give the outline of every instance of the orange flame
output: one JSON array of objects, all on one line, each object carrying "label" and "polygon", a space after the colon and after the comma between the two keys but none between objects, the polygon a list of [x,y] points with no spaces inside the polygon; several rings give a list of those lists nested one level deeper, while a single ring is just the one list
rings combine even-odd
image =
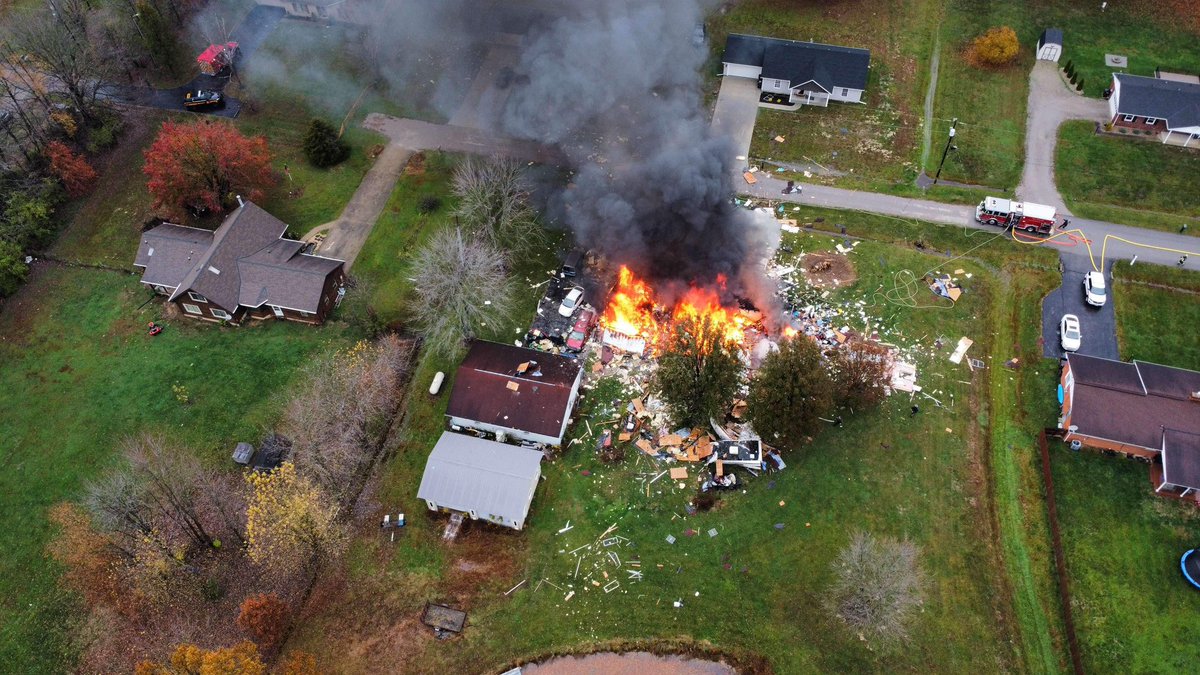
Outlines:
[{"label": "orange flame", "polygon": [[[723,333],[726,340],[740,344],[745,341],[745,331],[751,322],[736,310],[723,307],[717,292],[711,288],[691,287],[668,315],[656,302],[653,291],[648,284],[623,265],[619,272],[618,284],[611,296],[601,320],[602,325],[612,331],[630,336],[644,338],[648,344],[655,344],[665,335],[667,317],[675,321],[692,320],[701,321],[706,318]],[[726,282],[724,275],[718,275],[717,285],[723,289]]]}]

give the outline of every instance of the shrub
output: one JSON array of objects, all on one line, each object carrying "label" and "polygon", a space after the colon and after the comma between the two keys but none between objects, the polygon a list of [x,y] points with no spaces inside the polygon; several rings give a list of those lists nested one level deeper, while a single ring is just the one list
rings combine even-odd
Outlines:
[{"label": "shrub", "polygon": [[313,165],[320,168],[326,168],[336,165],[348,158],[350,153],[350,147],[344,140],[340,138],[333,126],[322,118],[315,118],[311,121],[303,142],[303,148],[306,156]]},{"label": "shrub", "polygon": [[280,643],[287,628],[288,616],[288,605],[274,594],[259,594],[247,598],[242,602],[236,624],[250,635],[264,652],[269,652]]},{"label": "shrub", "polygon": [[1082,92],[1084,88],[1084,78],[1080,77],[1078,80],[1077,85],[1076,84],[1077,91]]},{"label": "shrub", "polygon": [[88,153],[94,154],[115,145],[123,126],[121,118],[114,114],[104,114],[101,119],[100,124],[88,131],[85,147]]},{"label": "shrub", "polygon": [[973,41],[970,51],[970,59],[974,65],[980,66],[995,67],[1006,65],[1015,59],[1019,50],[1019,42],[1014,30],[1007,26],[991,28]]},{"label": "shrub", "polygon": [[8,241],[0,240],[0,297],[6,297],[12,294],[24,281],[28,273],[28,269],[23,260],[24,255],[22,250],[15,244]]}]

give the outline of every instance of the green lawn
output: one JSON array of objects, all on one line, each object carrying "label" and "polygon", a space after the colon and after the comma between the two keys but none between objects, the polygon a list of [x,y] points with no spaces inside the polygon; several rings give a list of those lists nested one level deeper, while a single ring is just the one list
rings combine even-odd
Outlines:
[{"label": "green lawn", "polygon": [[1113,268],[1113,294],[1118,325],[1118,334],[1121,356],[1127,360],[1136,359],[1200,371],[1200,341],[1196,340],[1192,327],[1200,325],[1200,272],[1148,265],[1131,266],[1120,264]]},{"label": "green lawn", "polygon": [[1200,230],[1200,197],[1193,188],[1200,173],[1200,149],[1186,149],[1149,140],[1097,135],[1091,122],[1074,120],[1060,127],[1056,163],[1056,181],[1063,197],[1076,215],[1178,232],[1182,223],[1190,221],[1191,229]]},{"label": "green lawn", "polygon": [[[135,277],[112,272],[52,267],[41,270],[0,314],[0,406],[5,412],[5,433],[0,436],[0,453],[6,468],[0,480],[0,545],[6,553],[0,561],[0,663],[23,664],[21,672],[63,672],[77,644],[73,635],[78,628],[70,600],[56,586],[57,570],[43,554],[50,531],[45,510],[57,501],[79,499],[82,483],[108,467],[122,438],[145,431],[164,432],[212,462],[224,463],[234,442],[257,438],[278,413],[275,397],[311,353],[349,343],[352,332],[337,323],[321,328],[272,322],[231,329],[184,322],[169,323],[164,333],[151,339],[144,330],[147,320],[160,320],[160,301],[141,307],[149,295]],[[184,387],[190,400],[186,405],[176,400],[172,385]]]},{"label": "green lawn", "polygon": [[[941,3],[930,0],[905,0],[888,4],[859,0],[838,3],[834,6],[820,2],[783,3],[778,0],[753,0],[734,5],[727,14],[716,14],[710,21],[710,40],[716,53],[723,51],[726,34],[736,32],[865,48],[871,50],[871,68],[864,105],[832,104],[828,108],[803,107],[794,112],[760,109],[750,152],[752,158],[768,158],[791,163],[814,163],[846,173],[838,178],[804,178],[857,189],[882,190],[895,185],[910,185],[916,176],[921,139],[921,108],[928,71],[927,64]],[[777,135],[786,138],[783,144],[772,141]]]},{"label": "green lawn", "polygon": [[[1103,64],[1104,53],[1130,55],[1130,73],[1150,75],[1155,66],[1195,73],[1200,71],[1200,53],[1193,49],[1198,36],[1173,14],[1166,3],[1114,2],[1102,13],[1099,2],[1085,3],[1062,0],[995,2],[988,0],[949,0],[941,33],[941,69],[934,115],[939,121],[934,134],[935,144],[953,117],[959,119],[955,144],[959,149],[949,155],[943,175],[945,179],[985,185],[1007,191],[1015,189],[1021,175],[1029,73],[1038,36],[1045,27],[1056,26],[1064,30],[1065,53],[1061,64],[1070,59],[1084,78],[1087,95],[1099,96],[1109,78],[1110,69]],[[996,72],[969,67],[961,56],[971,40],[989,27],[1004,25],[1014,28],[1022,45],[1015,63]],[[933,153],[928,171],[935,168],[940,156]]]},{"label": "green lawn", "polygon": [[[430,446],[441,431],[445,398],[423,392],[434,370],[452,371],[454,364],[427,360],[414,380],[406,426],[380,488],[381,499],[409,511],[409,526],[395,545],[372,537],[360,540],[351,556],[349,596],[300,629],[292,647],[312,650],[352,670],[368,670],[401,661],[410,672],[462,672],[486,670],[553,652],[652,642],[714,646],[743,660],[760,654],[779,672],[891,670],[1022,670],[1027,649],[1043,649],[1055,660],[1054,636],[1041,648],[1018,641],[998,546],[992,543],[988,482],[988,375],[949,364],[932,342],[940,334],[952,344],[961,335],[973,336],[978,359],[1009,355],[1011,339],[993,343],[987,321],[1000,294],[1016,292],[1033,299],[1050,280],[1025,270],[1018,288],[998,284],[988,265],[868,240],[852,254],[861,276],[856,285],[833,296],[847,307],[862,299],[874,326],[914,353],[925,389],[949,404],[941,410],[924,398],[920,417],[908,418],[908,396],[892,397],[881,410],[849,419],[844,429],[824,434],[808,451],[788,454],[786,472],[752,481],[744,493],[726,494],[715,511],[680,520],[691,491],[658,481],[647,496],[636,474],[660,470],[633,454],[620,466],[603,466],[588,448],[624,398],[616,381],[606,380],[584,395],[573,434],[585,440],[545,467],[527,531],[518,535],[474,529],[450,549],[440,543],[441,520],[428,518],[413,493]],[[924,610],[915,623],[913,643],[894,655],[873,653],[828,618],[819,606],[831,559],[854,528],[913,538],[923,547],[931,584]],[[576,581],[574,598],[563,601],[575,561],[561,552],[592,540],[614,522],[636,545],[646,579],[608,594]],[[901,241],[914,232],[927,246],[972,248],[986,260],[1026,259],[1040,266],[1041,254],[965,238],[963,230],[843,213],[838,218],[853,233],[875,233]],[[912,308],[899,303],[898,270],[920,273],[938,267],[971,271],[967,295],[954,309]],[[471,611],[470,628],[460,641],[429,643],[408,623],[428,600],[456,603]],[[1045,548],[1025,552],[1028,582],[1035,595],[1020,623],[1056,631],[1055,617],[1033,624],[1036,615],[1054,611]],[[1012,508],[1040,513],[1038,495],[1018,466]],[[793,251],[831,248],[840,238],[819,234],[784,235]],[[1030,301],[1011,320],[1030,351],[1037,337],[1024,327],[1038,307]],[[1038,535],[1040,522],[1029,516],[1015,523],[1014,539]],[[395,631],[397,646],[382,647],[366,636]],[[372,247],[385,239],[373,236],[360,260],[371,260]],[[507,599],[501,594],[524,578],[527,585]],[[569,519],[575,528],[567,535],[555,534]],[[682,534],[690,527],[702,532],[695,539]],[[663,540],[668,533],[680,539],[672,547]],[[997,362],[994,377],[1008,379]],[[922,286],[914,298],[929,301]]]},{"label": "green lawn", "polygon": [[1060,443],[1051,445],[1054,478],[1079,638],[1086,671],[1139,673],[1191,671],[1200,659],[1200,644],[1196,632],[1196,618],[1200,613],[1200,592],[1186,584],[1180,573],[1179,560],[1184,551],[1197,546],[1200,516],[1195,507],[1154,496],[1145,464],[1089,452],[1073,453]]}]

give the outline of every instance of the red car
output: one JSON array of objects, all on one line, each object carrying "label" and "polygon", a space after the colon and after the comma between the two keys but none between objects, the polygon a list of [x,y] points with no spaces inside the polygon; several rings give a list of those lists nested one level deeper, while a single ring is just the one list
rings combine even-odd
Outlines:
[{"label": "red car", "polygon": [[568,336],[566,343],[566,347],[569,351],[578,352],[582,350],[589,336],[596,318],[596,311],[589,309],[582,312],[577,320]]}]

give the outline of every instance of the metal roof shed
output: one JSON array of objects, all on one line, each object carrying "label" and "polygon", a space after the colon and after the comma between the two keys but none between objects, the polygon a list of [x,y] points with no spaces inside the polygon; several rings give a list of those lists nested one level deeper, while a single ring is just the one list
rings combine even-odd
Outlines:
[{"label": "metal roof shed", "polygon": [[464,513],[475,519],[481,519],[518,530],[523,528],[540,475],[541,452],[456,433],[444,432],[430,454],[417,495],[432,510],[446,510]]}]

